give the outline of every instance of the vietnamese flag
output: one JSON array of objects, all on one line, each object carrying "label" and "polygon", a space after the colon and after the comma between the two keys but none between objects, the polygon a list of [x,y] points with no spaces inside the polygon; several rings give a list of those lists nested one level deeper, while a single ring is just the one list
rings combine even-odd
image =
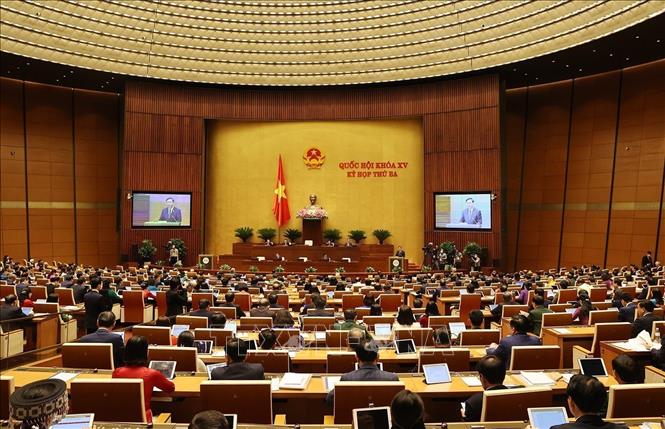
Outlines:
[{"label": "vietnamese flag", "polygon": [[288,201],[286,193],[286,188],[281,156],[279,156],[277,178],[274,193],[275,194],[273,207],[273,211],[279,227],[280,227],[288,222],[290,218],[290,214],[288,205]]}]

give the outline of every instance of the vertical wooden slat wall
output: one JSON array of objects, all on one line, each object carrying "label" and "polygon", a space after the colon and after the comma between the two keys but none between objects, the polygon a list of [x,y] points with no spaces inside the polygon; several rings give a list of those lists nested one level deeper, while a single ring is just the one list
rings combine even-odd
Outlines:
[{"label": "vertical wooden slat wall", "polygon": [[[206,119],[237,120],[346,120],[397,117],[422,117],[424,126],[425,170],[425,189],[413,192],[425,192],[425,228],[423,240],[436,241],[453,240],[460,246],[471,240],[489,248],[490,260],[501,258],[501,221],[500,198],[493,203],[493,228],[491,232],[445,232],[433,230],[433,193],[439,191],[461,191],[484,190],[499,193],[501,187],[499,117],[499,79],[495,74],[456,80],[366,88],[264,89],[206,88],[145,82],[129,82],[126,87],[123,163],[123,195],[136,190],[192,192],[192,228],[175,231],[131,229],[131,201],[121,198],[121,252],[130,256],[131,247],[145,238],[152,240],[159,248],[158,259],[167,258],[163,246],[169,238],[178,237],[184,239],[189,249],[188,263],[195,263],[195,255],[203,251],[202,201]],[[239,173],[252,166],[239,166]]]}]

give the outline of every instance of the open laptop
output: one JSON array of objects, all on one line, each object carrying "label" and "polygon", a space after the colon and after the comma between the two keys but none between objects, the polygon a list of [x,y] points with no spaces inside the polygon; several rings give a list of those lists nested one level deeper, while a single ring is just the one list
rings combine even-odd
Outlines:
[{"label": "open laptop", "polygon": [[376,336],[381,337],[388,337],[390,336],[392,332],[392,328],[391,324],[387,323],[378,323],[374,325],[374,331]]},{"label": "open laptop", "polygon": [[211,375],[213,370],[220,367],[224,367],[228,365],[225,363],[213,363],[215,364],[210,364],[206,365],[206,369],[208,374],[208,379],[211,380],[212,380]]},{"label": "open laptop", "polygon": [[88,413],[86,414],[68,414],[63,416],[61,420],[48,427],[50,429],[89,429],[93,428],[94,413]]},{"label": "open laptop", "polygon": [[466,326],[464,322],[451,322],[449,323],[450,333],[451,339],[455,339],[458,338],[462,331],[466,330]]},{"label": "open laptop", "polygon": [[33,308],[31,307],[21,307],[21,310],[25,316],[29,316],[33,312]]},{"label": "open laptop", "polygon": [[416,348],[413,339],[402,339],[400,340],[394,340],[393,342],[397,355],[401,354],[414,353],[416,352]]},{"label": "open laptop", "polygon": [[174,324],[171,329],[171,336],[176,337],[176,338],[183,332],[189,330],[189,325],[179,324]]},{"label": "open laptop", "polygon": [[355,409],[352,411],[353,415],[353,429],[391,429],[391,418],[390,407],[383,407],[367,408]]},{"label": "open laptop", "polygon": [[199,354],[203,354],[207,355],[212,353],[213,344],[213,340],[194,340],[194,345],[197,349],[197,353]]},{"label": "open laptop", "polygon": [[498,306],[498,304],[490,304],[489,306],[489,310],[492,311],[494,311]]},{"label": "open laptop", "polygon": [[601,376],[607,376],[608,374],[604,362],[602,358],[579,358],[578,361],[581,375],[582,374],[596,377]]},{"label": "open laptop", "polygon": [[429,364],[423,365],[423,370],[426,384],[433,384],[448,383],[453,382],[449,370],[448,365],[444,363],[440,364]]},{"label": "open laptop", "polygon": [[567,415],[565,407],[543,407],[541,408],[527,408],[530,424],[533,429],[549,429],[554,426],[567,423]]},{"label": "open laptop", "polygon": [[162,373],[167,379],[172,380],[175,375],[176,361],[150,361],[149,368],[156,370]]}]

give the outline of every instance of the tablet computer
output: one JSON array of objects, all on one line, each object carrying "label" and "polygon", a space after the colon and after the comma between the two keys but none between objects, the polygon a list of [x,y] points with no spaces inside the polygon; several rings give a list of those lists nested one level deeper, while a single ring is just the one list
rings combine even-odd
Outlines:
[{"label": "tablet computer", "polygon": [[197,353],[200,354],[210,354],[212,353],[213,341],[211,340],[194,340],[194,345],[197,349]]},{"label": "tablet computer", "polygon": [[224,414],[224,415],[227,420],[229,429],[237,429],[237,420],[238,422],[237,414]]},{"label": "tablet computer", "polygon": [[183,332],[189,330],[189,325],[179,324],[174,324],[171,329],[171,336],[176,337],[176,338]]},{"label": "tablet computer", "polygon": [[391,324],[387,323],[378,323],[374,325],[374,331],[376,336],[390,337],[392,330]]},{"label": "tablet computer", "polygon": [[32,307],[21,307],[21,309],[22,313],[26,316],[28,316],[32,313],[33,309]]},{"label": "tablet computer", "polygon": [[49,426],[49,429],[89,429],[93,428],[94,413],[89,413],[85,414],[68,414],[62,417],[62,419],[53,425]]},{"label": "tablet computer", "polygon": [[543,407],[541,408],[527,408],[530,424],[533,429],[549,429],[553,426],[567,423],[567,415],[565,407]]},{"label": "tablet computer", "polygon": [[597,377],[598,376],[607,376],[608,374],[604,362],[602,358],[579,358],[578,361],[580,369],[580,373],[585,375]]},{"label": "tablet computer", "polygon": [[226,367],[228,365],[225,363],[213,363],[215,364],[210,364],[206,365],[206,369],[208,374],[208,379],[212,381],[212,377],[211,376],[214,369],[222,367]]},{"label": "tablet computer", "polygon": [[162,373],[169,380],[173,379],[175,375],[176,361],[150,361],[149,368],[156,370]]},{"label": "tablet computer", "polygon": [[416,348],[413,339],[403,339],[401,340],[394,340],[393,343],[397,354],[416,353]]},{"label": "tablet computer", "polygon": [[444,363],[442,364],[431,364],[423,365],[423,370],[426,384],[433,384],[448,383],[452,382],[452,381],[448,366],[448,365]]},{"label": "tablet computer", "polygon": [[498,306],[498,304],[490,304],[489,306],[489,310],[492,311],[494,311]]},{"label": "tablet computer", "polygon": [[466,326],[464,322],[450,322],[449,325],[451,338],[455,339],[459,337],[460,333],[465,330],[466,330]]},{"label": "tablet computer", "polygon": [[244,340],[247,346],[247,349],[250,350],[258,350],[257,340],[253,339],[248,339]]},{"label": "tablet computer", "polygon": [[390,407],[386,407],[364,408],[352,410],[353,416],[353,428],[358,429],[391,429],[391,418]]}]

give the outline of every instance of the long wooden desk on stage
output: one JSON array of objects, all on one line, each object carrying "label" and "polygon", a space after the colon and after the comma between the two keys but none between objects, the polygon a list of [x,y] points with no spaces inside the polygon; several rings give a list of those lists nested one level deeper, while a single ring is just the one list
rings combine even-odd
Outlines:
[{"label": "long wooden desk on stage", "polygon": [[[482,387],[469,387],[464,383],[459,375],[455,374],[451,383],[431,385],[426,384],[421,374],[399,374],[400,380],[405,384],[405,388],[417,393],[423,398],[428,419],[433,422],[450,421],[460,421],[459,404],[473,394],[482,390]],[[324,401],[327,394],[321,376],[326,374],[319,374],[313,376],[307,388],[303,390],[281,390],[273,391],[273,413],[287,415],[287,423],[322,423],[323,415],[332,415],[332,407]],[[157,392],[153,393],[153,398],[168,397],[174,398],[173,402],[154,401],[151,407],[154,412],[171,412],[175,422],[190,421],[192,417],[199,409],[200,384],[208,378],[203,374],[190,375],[186,374],[179,374],[174,380],[177,389],[171,394]],[[3,375],[14,376],[16,388],[34,381],[49,378],[57,373],[59,369],[46,369],[40,370],[21,368],[4,372]],[[552,379],[558,379],[552,387],[556,405],[565,403],[565,392],[567,385],[560,377],[561,372],[551,372]],[[76,378],[111,378],[110,370],[97,373],[81,373]],[[524,385],[522,378],[516,374],[508,374],[505,381],[506,385]],[[598,377],[606,387],[616,383],[615,378],[611,377]]]},{"label": "long wooden desk on stage", "polygon": [[572,355],[572,350],[574,345],[578,345],[591,350],[595,329],[593,326],[566,326],[560,327],[544,328],[542,332],[542,341],[543,345],[558,345],[561,349],[561,368],[573,368]]}]

